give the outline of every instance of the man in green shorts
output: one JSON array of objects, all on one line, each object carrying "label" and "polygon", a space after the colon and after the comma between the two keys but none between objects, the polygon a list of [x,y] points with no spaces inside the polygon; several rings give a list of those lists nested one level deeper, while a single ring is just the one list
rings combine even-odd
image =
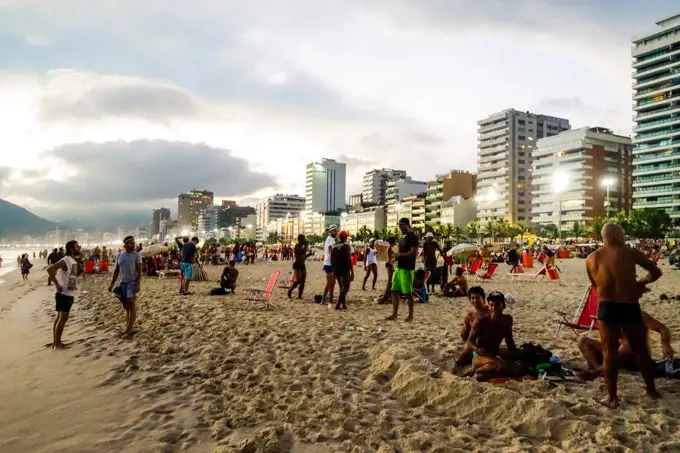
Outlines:
[{"label": "man in green shorts", "polygon": [[397,320],[398,312],[400,301],[400,296],[406,296],[408,301],[409,314],[405,321],[410,322],[413,320],[414,299],[413,296],[413,285],[419,241],[417,236],[411,231],[409,218],[403,218],[399,220],[399,227],[403,235],[399,243],[398,253],[393,257],[396,262],[393,276],[391,290],[392,294],[393,314],[386,320]]}]

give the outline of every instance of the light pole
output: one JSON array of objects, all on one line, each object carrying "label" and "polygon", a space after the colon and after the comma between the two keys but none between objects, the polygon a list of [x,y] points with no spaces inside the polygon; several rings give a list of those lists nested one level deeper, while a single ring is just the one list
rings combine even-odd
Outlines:
[{"label": "light pole", "polygon": [[605,216],[609,218],[610,204],[610,188],[615,182],[614,178],[608,177],[602,180],[602,184],[606,187],[606,196],[604,205],[605,207]]},{"label": "light pole", "polygon": [[557,198],[558,206],[558,236],[561,241],[562,238],[562,203],[563,201],[562,196],[563,192],[566,188],[569,183],[569,177],[567,173],[558,171],[553,176],[553,187],[555,194]]}]

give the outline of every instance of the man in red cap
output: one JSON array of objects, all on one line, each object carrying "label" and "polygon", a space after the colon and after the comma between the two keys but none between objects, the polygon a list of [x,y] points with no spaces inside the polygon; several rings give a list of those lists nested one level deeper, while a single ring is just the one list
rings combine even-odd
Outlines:
[{"label": "man in red cap", "polygon": [[346,302],[346,296],[350,288],[350,283],[354,278],[354,274],[351,256],[351,248],[347,242],[348,235],[345,231],[341,231],[338,235],[339,243],[333,246],[331,250],[331,266],[334,278],[338,282],[340,289],[338,300],[335,309],[347,309]]}]

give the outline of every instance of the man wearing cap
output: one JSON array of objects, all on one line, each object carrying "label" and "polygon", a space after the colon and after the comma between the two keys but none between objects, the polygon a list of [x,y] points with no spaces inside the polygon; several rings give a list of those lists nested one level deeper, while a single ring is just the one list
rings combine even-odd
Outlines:
[{"label": "man wearing cap", "polygon": [[393,314],[386,320],[397,320],[398,312],[400,301],[400,296],[406,297],[408,302],[409,314],[405,321],[412,322],[413,318],[414,301],[413,296],[413,283],[415,272],[415,268],[418,251],[418,237],[411,231],[409,218],[403,218],[399,220],[399,228],[403,235],[401,241],[400,239],[398,253],[393,257],[396,261],[396,265],[392,279],[392,294]]},{"label": "man wearing cap", "polygon": [[438,243],[433,240],[434,236],[432,232],[428,232],[425,236],[425,240],[423,246],[423,259],[425,271],[430,273],[430,277],[427,284],[429,292],[433,293],[435,290],[435,283],[437,279],[435,278],[437,271],[437,252],[442,253],[441,249]]},{"label": "man wearing cap", "polygon": [[337,230],[337,226],[333,225],[329,228],[329,234],[324,245],[324,260],[323,269],[326,276],[326,284],[324,290],[324,299],[327,300],[329,305],[333,303],[334,282],[334,278],[331,265],[331,255],[332,247],[336,244]]},{"label": "man wearing cap", "polygon": [[[127,236],[124,240],[124,251],[119,255],[109,288],[109,292],[113,291],[120,301],[126,311],[126,328],[123,335],[130,336],[134,333],[133,329],[137,314],[136,299],[141,287],[142,263],[141,257],[139,253],[135,251],[135,241],[133,236]],[[114,292],[114,286],[120,274],[121,282]]]}]

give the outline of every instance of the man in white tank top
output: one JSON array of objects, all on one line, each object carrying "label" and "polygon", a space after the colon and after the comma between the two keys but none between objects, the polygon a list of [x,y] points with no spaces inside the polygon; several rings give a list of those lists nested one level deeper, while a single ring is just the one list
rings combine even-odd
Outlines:
[{"label": "man in white tank top", "polygon": [[55,263],[49,266],[47,270],[49,281],[54,282],[57,291],[55,295],[57,315],[53,325],[53,341],[52,345],[54,349],[62,349],[66,347],[61,340],[62,334],[66,323],[69,317],[70,310],[74,301],[75,292],[77,287],[78,263],[74,257],[80,250],[80,245],[74,240],[66,243],[66,249],[65,256]]},{"label": "man in white tank top", "polygon": [[365,276],[362,287],[363,290],[366,290],[366,284],[371,273],[373,274],[372,290],[375,290],[376,280],[377,282],[377,251],[375,247],[375,239],[370,239],[369,243],[366,248],[364,255],[364,267],[366,271]]}]

